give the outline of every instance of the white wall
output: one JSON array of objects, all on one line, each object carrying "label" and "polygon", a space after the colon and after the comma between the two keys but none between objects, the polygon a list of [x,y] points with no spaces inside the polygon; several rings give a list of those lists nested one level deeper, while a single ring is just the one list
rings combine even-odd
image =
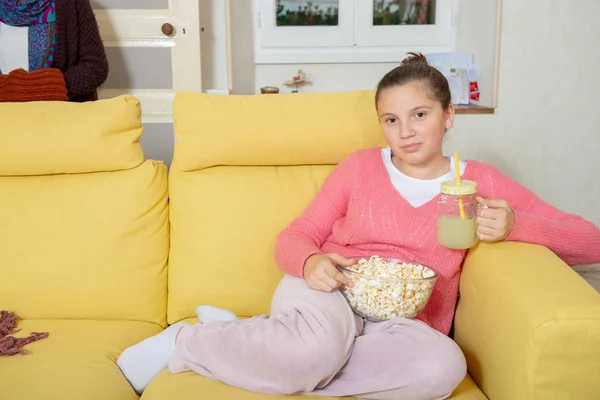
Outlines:
[{"label": "white wall", "polygon": [[466,115],[457,117],[456,128],[445,145],[448,150],[458,150],[463,157],[479,159],[493,164],[531,189],[552,204],[566,211],[582,215],[600,226],[600,208],[597,203],[600,196],[600,124],[598,108],[600,83],[600,48],[597,43],[600,33],[597,17],[600,13],[600,2],[596,0],[580,0],[576,2],[561,0],[504,0],[504,10],[499,92],[499,105],[495,115]]},{"label": "white wall", "polygon": [[[550,203],[566,211],[580,214],[600,225],[600,207],[596,206],[600,197],[600,121],[598,117],[600,94],[600,48],[596,42],[600,35],[600,25],[596,22],[600,11],[600,0],[580,0],[573,2],[566,0],[504,0],[502,40],[498,108],[495,115],[458,115],[455,128],[449,135],[445,147],[448,152],[458,150],[463,158],[470,158],[492,163],[509,175],[533,190]],[[294,75],[300,65],[254,67],[246,49],[252,48],[251,28],[253,15],[247,4],[251,1],[244,1],[245,11],[237,14],[234,25],[243,35],[234,33],[234,46],[246,51],[242,57],[238,56],[234,63],[234,80],[240,89],[233,92],[239,94],[248,94],[265,85],[274,85],[283,88],[280,82]],[[391,64],[351,64],[343,65],[300,66],[314,75],[317,82],[328,90],[348,90],[365,84],[374,86]],[[234,1],[234,11],[241,3]]]}]

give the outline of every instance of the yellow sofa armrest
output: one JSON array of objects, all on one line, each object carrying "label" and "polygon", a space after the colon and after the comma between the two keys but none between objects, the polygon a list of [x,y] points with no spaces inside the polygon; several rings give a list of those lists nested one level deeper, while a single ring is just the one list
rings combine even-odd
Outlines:
[{"label": "yellow sofa armrest", "polygon": [[547,248],[523,243],[504,242],[492,244],[481,244],[469,252],[464,264],[460,286],[460,299],[456,313],[454,338],[463,350],[467,359],[469,373],[490,400],[569,400],[598,399],[600,395],[600,294]]}]

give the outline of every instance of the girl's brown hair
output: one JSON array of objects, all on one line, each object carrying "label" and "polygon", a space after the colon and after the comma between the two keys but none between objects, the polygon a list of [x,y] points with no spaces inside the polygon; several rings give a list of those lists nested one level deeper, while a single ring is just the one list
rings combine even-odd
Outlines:
[{"label": "girl's brown hair", "polygon": [[451,102],[451,94],[448,82],[444,75],[437,69],[428,64],[426,57],[420,53],[410,52],[408,57],[403,60],[401,65],[388,72],[380,81],[377,87],[375,98],[376,107],[382,91],[389,88],[401,86],[411,82],[418,81],[426,83],[432,99],[440,102],[444,110],[447,110]]}]

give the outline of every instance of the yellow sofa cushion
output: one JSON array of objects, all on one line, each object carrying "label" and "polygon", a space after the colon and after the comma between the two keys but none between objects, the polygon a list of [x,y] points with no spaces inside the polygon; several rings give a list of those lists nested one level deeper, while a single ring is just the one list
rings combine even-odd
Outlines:
[{"label": "yellow sofa cushion", "polygon": [[23,319],[42,318],[135,320],[165,323],[166,311],[166,267],[169,246],[167,176],[165,164],[147,161],[138,167],[124,171],[83,174],[36,176],[0,177],[0,253],[2,257],[0,275],[3,283],[0,292],[0,307],[14,312]]},{"label": "yellow sofa cushion", "polygon": [[140,341],[161,331],[161,327],[151,323],[126,321],[84,321],[62,320],[26,320],[20,322],[18,327],[23,329],[15,336],[24,336],[31,331],[49,331],[50,337],[25,346],[32,354],[7,357],[0,357],[0,399],[5,400],[35,400],[135,400],[139,398],[122,374],[115,361],[124,349]]},{"label": "yellow sofa cushion", "polygon": [[275,96],[229,96],[183,93],[178,94],[174,105],[177,145],[169,182],[171,235],[168,317],[170,323],[193,316],[195,307],[201,304],[209,304],[229,309],[242,317],[268,313],[272,294],[282,275],[274,263],[273,250],[277,235],[294,218],[298,216],[314,196],[325,178],[338,163],[351,153],[365,147],[381,145],[383,141],[375,112],[373,93],[368,90],[348,93],[306,94]]},{"label": "yellow sofa cushion", "polygon": [[343,93],[323,93],[285,94],[274,96],[229,96],[194,93],[178,93],[174,105],[174,117],[176,129],[175,162],[180,170],[190,171],[218,165],[317,165],[336,164],[355,150],[384,145],[375,108],[373,91],[356,91]]},{"label": "yellow sofa cushion", "polygon": [[169,291],[168,314],[171,323],[194,315],[195,307],[201,304],[209,304],[229,309],[241,316],[250,316],[268,313],[272,294],[283,274],[279,271],[274,261],[273,250],[277,235],[305,206],[314,196],[318,188],[333,167],[329,166],[301,167],[223,167],[191,172],[171,171],[169,186],[170,195],[171,247],[169,266]]},{"label": "yellow sofa cushion", "polygon": [[[143,394],[140,400],[168,400],[172,399],[183,400],[195,400],[199,398],[204,398],[212,400],[278,400],[303,399],[341,399],[337,398],[305,395],[295,396],[281,396],[265,395],[244,390],[229,386],[221,382],[209,379],[192,372],[188,372],[174,375],[166,369],[156,377],[149,385]],[[487,400],[487,398],[468,376],[467,376],[449,399],[454,400]]]},{"label": "yellow sofa cushion", "polygon": [[139,143],[142,130],[140,105],[137,99],[128,95],[100,101],[84,103],[52,102],[18,103],[0,103],[0,176],[12,176],[111,171],[133,168],[144,161],[143,151]]}]

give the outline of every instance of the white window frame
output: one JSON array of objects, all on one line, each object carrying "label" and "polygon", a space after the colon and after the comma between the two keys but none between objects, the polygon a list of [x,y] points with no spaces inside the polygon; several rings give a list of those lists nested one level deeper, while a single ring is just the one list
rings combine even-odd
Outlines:
[{"label": "white window frame", "polygon": [[436,11],[436,25],[372,26],[373,15],[372,2],[368,0],[340,0],[339,27],[320,26],[308,27],[277,27],[275,12],[276,0],[254,0],[256,14],[255,25],[255,64],[287,64],[399,62],[410,50],[426,53],[447,52],[452,51],[455,33],[454,20],[457,0],[437,0]]},{"label": "white window frame", "polygon": [[276,0],[256,0],[258,31],[257,37],[260,44],[261,48],[278,48],[335,47],[352,47],[354,43],[355,11],[354,3],[351,7],[342,7],[342,3],[353,3],[354,0],[341,0],[340,6],[338,12],[338,26],[314,26],[310,27],[302,26],[286,26],[282,27],[276,25],[276,14],[275,10]]},{"label": "white window frame", "polygon": [[355,41],[357,46],[362,47],[414,46],[447,46],[452,45],[452,40],[453,32],[452,28],[453,6],[453,0],[437,0],[436,5],[436,9],[435,24],[429,25],[397,25],[375,26],[372,24],[373,18],[373,7],[371,1],[360,0],[356,2],[357,28]]}]

